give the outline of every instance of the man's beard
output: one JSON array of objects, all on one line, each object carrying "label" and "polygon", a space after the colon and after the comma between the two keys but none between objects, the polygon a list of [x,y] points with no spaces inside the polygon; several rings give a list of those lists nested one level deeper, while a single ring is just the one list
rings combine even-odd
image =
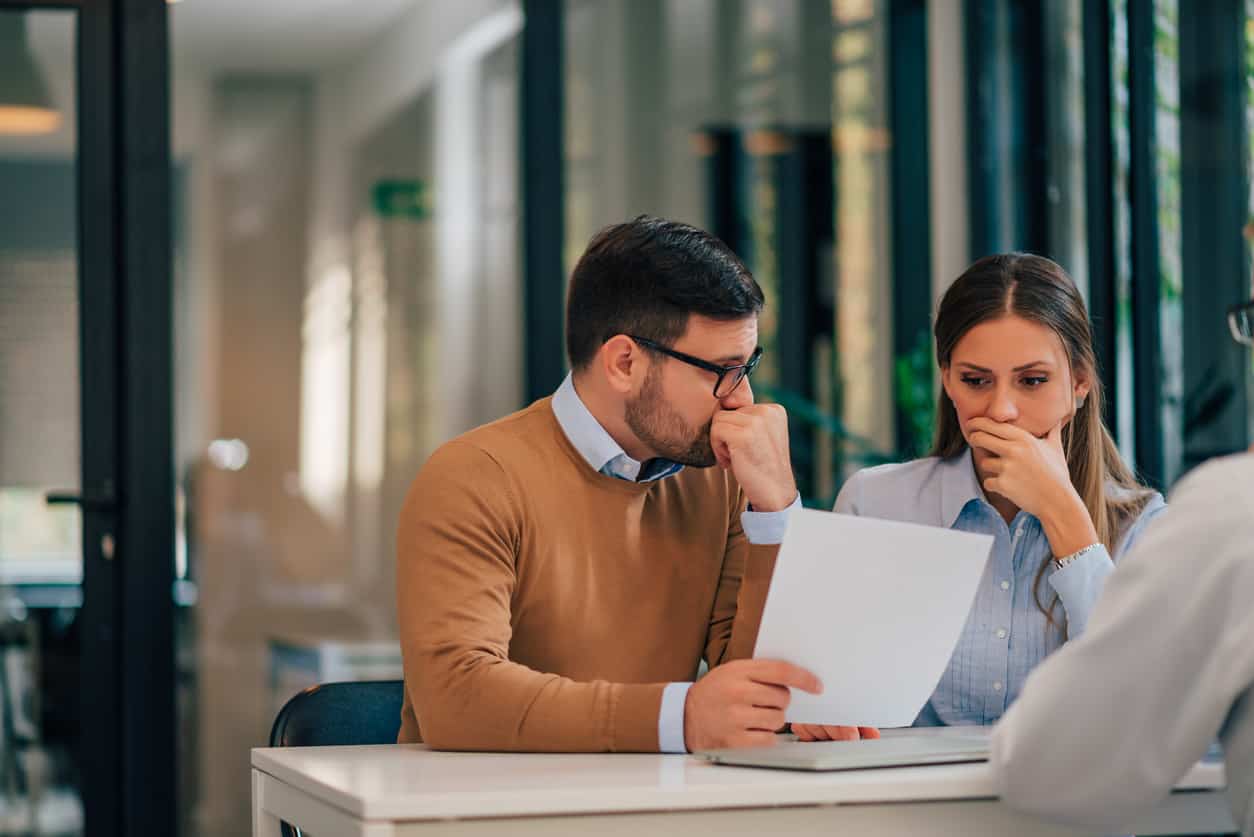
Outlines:
[{"label": "man's beard", "polygon": [[655,368],[649,372],[641,392],[626,403],[625,420],[632,433],[660,457],[688,466],[706,468],[716,463],[710,440],[711,419],[698,431],[693,431],[679,414],[669,407],[662,396],[660,369]]}]

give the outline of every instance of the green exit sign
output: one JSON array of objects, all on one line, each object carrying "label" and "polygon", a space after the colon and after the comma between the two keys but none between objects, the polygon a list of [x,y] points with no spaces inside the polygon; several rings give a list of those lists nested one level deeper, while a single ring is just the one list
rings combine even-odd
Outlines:
[{"label": "green exit sign", "polygon": [[375,210],[381,217],[401,217],[415,219],[422,219],[430,216],[430,201],[429,190],[426,183],[420,180],[383,180],[376,182],[372,190],[372,197]]}]

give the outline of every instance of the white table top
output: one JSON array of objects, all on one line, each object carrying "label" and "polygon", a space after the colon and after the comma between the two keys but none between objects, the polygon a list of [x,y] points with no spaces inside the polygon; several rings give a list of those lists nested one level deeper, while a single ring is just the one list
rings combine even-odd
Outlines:
[{"label": "white table top", "polygon": [[[253,748],[251,766],[363,820],[421,820],[782,806],[994,798],[997,794],[988,763],[824,773],[717,766],[689,756],[620,754],[568,755],[433,752],[420,744],[356,747]],[[1205,763],[1195,766],[1178,786],[1179,790],[1213,790],[1225,786],[1222,764]]]}]

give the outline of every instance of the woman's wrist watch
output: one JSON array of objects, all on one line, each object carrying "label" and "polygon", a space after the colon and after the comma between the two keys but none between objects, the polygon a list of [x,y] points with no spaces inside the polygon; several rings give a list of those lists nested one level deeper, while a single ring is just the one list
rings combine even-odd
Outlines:
[{"label": "woman's wrist watch", "polygon": [[1101,543],[1093,543],[1075,552],[1065,556],[1055,558],[1053,562],[1056,570],[1064,569],[1068,565],[1076,560],[1100,547]]}]

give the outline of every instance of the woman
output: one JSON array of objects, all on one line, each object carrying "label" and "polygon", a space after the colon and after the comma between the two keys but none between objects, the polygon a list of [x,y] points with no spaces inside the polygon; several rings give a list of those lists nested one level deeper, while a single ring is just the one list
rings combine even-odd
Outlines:
[{"label": "woman", "polygon": [[[1102,396],[1087,312],[1074,282],[1057,264],[1043,257],[1016,253],[986,257],[971,265],[943,295],[934,330],[942,383],[934,448],[930,458],[861,470],[846,483],[835,504],[837,512],[900,520],[992,535],[996,542],[959,644],[933,695],[914,725],[994,724],[1018,695],[1028,672],[1069,637],[1081,634],[1108,575],[1147,524],[1165,506],[1161,496],[1138,483],[1102,423]],[[796,724],[793,729],[803,741],[826,737],[822,729]]]}]

